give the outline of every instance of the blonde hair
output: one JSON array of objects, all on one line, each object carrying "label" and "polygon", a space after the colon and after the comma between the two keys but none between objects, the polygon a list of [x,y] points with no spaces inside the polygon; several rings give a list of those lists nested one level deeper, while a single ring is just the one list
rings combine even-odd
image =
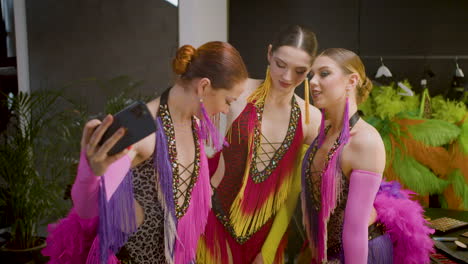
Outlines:
[{"label": "blonde hair", "polygon": [[349,50],[341,48],[331,48],[323,51],[319,56],[324,56],[328,57],[337,63],[342,69],[346,74],[350,74],[354,73],[359,76],[358,84],[356,87],[356,98],[357,104],[363,103],[368,97],[373,87],[372,81],[366,76],[365,68],[359,56],[353,52]]}]

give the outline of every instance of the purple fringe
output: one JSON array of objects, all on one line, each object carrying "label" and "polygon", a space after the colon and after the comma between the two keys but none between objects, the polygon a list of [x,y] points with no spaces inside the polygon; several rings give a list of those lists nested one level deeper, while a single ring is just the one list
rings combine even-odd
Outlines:
[{"label": "purple fringe", "polygon": [[109,201],[107,203],[105,188],[105,179],[103,176],[99,190],[99,223],[98,232],[100,248],[100,263],[106,263],[110,253],[117,253],[137,228],[134,204],[133,197],[134,197],[133,188],[133,175],[131,169],[125,177]]},{"label": "purple fringe", "polygon": [[379,188],[379,194],[385,194],[388,196],[399,199],[404,199],[408,198],[401,191],[401,184],[398,182],[394,181],[390,182],[382,181],[382,182]]},{"label": "purple fringe", "polygon": [[325,114],[326,114],[324,109],[321,110],[322,115],[320,127],[318,138],[318,143],[320,147],[323,143],[325,139],[325,118],[326,120]]},{"label": "purple fringe", "polygon": [[[346,98],[345,108],[343,118],[343,124],[339,139],[339,146],[332,158],[324,169],[321,182],[321,204],[318,211],[312,204],[311,195],[307,189],[303,192],[303,205],[305,213],[304,220],[312,247],[317,249],[317,256],[313,255],[321,261],[326,259],[327,225],[330,216],[333,212],[337,204],[341,198],[341,193],[342,185],[340,163],[341,152],[344,146],[348,143],[350,135],[349,118],[349,105],[348,98]],[[322,119],[319,134],[316,141],[312,144],[307,153],[310,154],[310,151],[316,144],[319,149],[325,140],[325,112],[322,108]],[[308,162],[304,160],[302,169],[303,173],[303,184],[305,184],[305,177],[304,173]]]},{"label": "purple fringe", "polygon": [[318,229],[318,219],[319,211],[315,209],[317,205],[315,205],[312,196],[312,190],[308,186],[308,184],[305,173],[307,168],[309,165],[308,158],[312,150],[318,142],[318,138],[316,138],[307,151],[304,157],[302,164],[302,171],[301,169],[302,177],[302,195],[301,193],[303,211],[304,213],[303,218],[303,222],[309,239],[311,244],[311,248],[315,248],[318,242],[318,232],[316,232]]},{"label": "purple fringe", "polygon": [[159,184],[162,189],[161,190],[164,196],[164,201],[168,211],[173,212],[173,216],[175,219],[175,206],[173,192],[173,172],[168,152],[167,138],[165,134],[162,122],[159,116],[156,121],[157,126],[156,133],[156,148],[154,152],[153,159],[153,163],[157,172],[159,176]]},{"label": "purple fringe", "polygon": [[[394,264],[393,257],[393,246],[391,238],[388,234],[383,234],[383,235],[376,237],[368,242],[368,253],[367,264]],[[345,257],[342,249],[338,255],[329,257],[329,260],[335,260],[339,259],[341,263],[346,264]]]},{"label": "purple fringe", "polygon": [[350,135],[349,118],[349,101],[347,97],[346,99],[345,108],[343,120],[343,125],[342,130],[340,136],[340,144],[342,145],[346,145],[344,144],[348,143]]},{"label": "purple fringe", "polygon": [[[318,218],[318,234],[319,238],[317,246],[318,252],[318,259],[321,261],[326,259],[327,228],[327,224],[329,219],[341,197],[341,191],[342,187],[340,162],[341,152],[344,146],[348,143],[350,135],[349,122],[349,102],[347,97],[346,100],[344,113],[342,128],[339,139],[339,146],[324,170],[321,182],[321,207]],[[318,145],[319,149],[322,145]]]},{"label": "purple fringe", "polygon": [[224,143],[224,139],[223,142],[220,137],[220,134],[218,130],[211,121],[211,120],[206,110],[203,103],[201,101],[200,105],[202,116],[200,119],[200,125],[199,134],[202,140],[212,143],[213,146],[216,152],[220,151],[222,148]]},{"label": "purple fringe", "polygon": [[368,242],[368,264],[393,264],[393,245],[391,240],[389,234],[384,234],[373,239]]},{"label": "purple fringe", "polygon": [[161,203],[164,209],[164,214],[165,232],[164,236],[165,240],[165,252],[166,260],[171,264],[174,258],[175,246],[175,240],[177,236],[177,232],[176,228],[177,224],[177,219],[175,215],[175,205],[173,193],[173,173],[168,152],[167,138],[164,131],[161,118],[159,116],[156,120],[157,129],[156,130],[156,146],[153,157],[153,164],[158,174],[159,182],[158,182],[160,191],[159,191]]},{"label": "purple fringe", "polygon": [[96,236],[92,244],[88,255],[85,263],[88,264],[100,264],[104,263],[109,264],[120,264],[120,263],[114,253],[109,250],[108,251],[108,258],[106,262],[104,262],[100,261],[100,253],[99,255],[100,249],[100,243],[99,236]]}]

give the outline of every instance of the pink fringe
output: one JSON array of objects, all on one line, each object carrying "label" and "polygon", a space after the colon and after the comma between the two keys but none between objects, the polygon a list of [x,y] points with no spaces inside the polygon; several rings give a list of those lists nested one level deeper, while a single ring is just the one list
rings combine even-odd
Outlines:
[{"label": "pink fringe", "polygon": [[322,115],[320,128],[318,138],[318,145],[320,146],[322,145],[324,140],[325,140],[325,114],[326,114],[324,109],[322,109],[321,112]]},{"label": "pink fringe", "polygon": [[211,186],[209,180],[209,173],[207,157],[204,154],[204,148],[203,144],[200,144],[201,161],[200,162],[200,171],[197,182],[193,189],[189,207],[186,213],[179,221],[177,225],[177,230],[178,238],[176,242],[175,255],[175,264],[183,264],[192,263],[195,259],[199,237],[203,234],[207,221],[208,214],[211,208]]},{"label": "pink fringe", "polygon": [[[98,264],[103,263],[99,260],[101,259],[100,248],[100,243],[99,236],[96,236],[96,237],[91,247],[88,257],[86,261],[86,264]],[[111,250],[108,250],[107,259],[107,264],[120,264],[119,260],[117,258]]]},{"label": "pink fringe", "polygon": [[375,200],[374,205],[377,211],[378,218],[377,220],[384,224],[392,240],[394,248],[394,264],[402,263],[413,264],[430,263],[430,259],[429,255],[434,252],[433,242],[429,235],[434,233],[434,230],[428,227],[427,222],[423,217],[423,209],[419,203],[410,199],[415,193],[408,190],[401,190],[397,182],[386,183],[388,182],[383,182]]},{"label": "pink fringe", "polygon": [[224,140],[221,140],[220,132],[218,130],[212,122],[204,106],[203,102],[200,102],[200,105],[202,116],[200,120],[200,127],[199,132],[200,138],[207,142],[212,144],[216,152],[221,150],[223,146]]},{"label": "pink fringe", "polygon": [[[319,238],[317,247],[318,253],[318,259],[321,260],[326,259],[327,229],[327,224],[330,216],[334,211],[338,202],[341,198],[341,187],[342,189],[341,177],[340,158],[343,147],[348,143],[350,135],[349,122],[349,105],[348,98],[346,98],[342,129],[340,135],[339,142],[339,146],[332,158],[327,165],[322,176],[321,191],[322,195],[321,200],[322,203],[318,221],[318,234]],[[324,125],[324,115],[322,115],[322,121],[320,131],[318,148],[320,148],[325,138]]]}]

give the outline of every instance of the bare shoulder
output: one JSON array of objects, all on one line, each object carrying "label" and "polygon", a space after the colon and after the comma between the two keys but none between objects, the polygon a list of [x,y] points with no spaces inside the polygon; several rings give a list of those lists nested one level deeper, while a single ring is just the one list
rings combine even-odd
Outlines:
[{"label": "bare shoulder", "polygon": [[314,106],[310,104],[309,105],[309,112],[310,120],[309,124],[305,124],[306,103],[304,99],[295,94],[296,95],[294,95],[299,106],[301,110],[302,116],[302,121],[304,133],[304,138],[305,144],[311,144],[315,137],[317,136],[320,125],[321,119],[321,113],[319,109]]},{"label": "bare shoulder", "polygon": [[147,107],[148,107],[154,119],[156,118],[157,113],[159,109],[160,101],[160,97],[159,97],[157,98],[156,98],[147,103]]},{"label": "bare shoulder", "polygon": [[383,141],[379,133],[373,126],[362,120],[361,120],[355,130],[352,132],[349,144],[349,146],[353,151],[360,152],[367,152],[372,150],[375,151],[385,151]]},{"label": "bare shoulder", "polygon": [[351,168],[354,169],[364,170],[382,173],[385,167],[385,147],[382,139],[378,131],[374,127],[362,120],[356,125],[356,129],[351,134],[350,142],[347,147],[353,158],[350,159],[351,163]]},{"label": "bare shoulder", "polygon": [[[132,163],[132,166],[135,166],[149,158],[153,153],[154,152],[155,140],[155,133],[153,133],[139,141],[133,145],[134,149],[136,152],[136,156]],[[159,109],[160,102],[160,98],[159,97],[154,99],[147,103],[147,106],[150,112],[153,117],[153,119],[156,119],[157,113]]]},{"label": "bare shoulder", "polygon": [[249,78],[245,83],[245,89],[236,102],[245,103],[246,103],[249,96],[262,84],[263,80]]},{"label": "bare shoulder", "polygon": [[247,104],[247,100],[248,98],[263,81],[264,80],[251,79],[249,78],[245,83],[245,88],[243,92],[236,101],[235,101],[231,104],[229,113],[227,115],[227,122],[228,128],[232,123],[240,114],[244,109]]}]

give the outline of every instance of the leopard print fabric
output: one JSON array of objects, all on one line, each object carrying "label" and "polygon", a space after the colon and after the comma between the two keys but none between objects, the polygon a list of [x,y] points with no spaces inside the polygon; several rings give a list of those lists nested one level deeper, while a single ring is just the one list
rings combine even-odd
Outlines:
[{"label": "leopard print fabric", "polygon": [[[341,173],[342,190],[341,191],[341,198],[338,202],[336,207],[334,211],[330,216],[327,226],[327,255],[330,256],[336,255],[340,253],[342,249],[342,235],[344,218],[344,214],[346,206],[349,189],[349,181],[343,173]],[[321,172],[311,172],[314,186],[315,184],[315,190],[320,190],[321,176]],[[317,199],[321,199],[319,196]]]},{"label": "leopard print fabric", "polygon": [[164,211],[157,197],[157,185],[156,172],[153,166],[153,155],[151,157],[133,169],[133,182],[135,199],[142,207],[144,211],[144,222],[139,226],[137,230],[129,239],[121,252],[125,252],[123,259],[119,258],[123,263],[140,264],[166,264],[164,252]]}]

